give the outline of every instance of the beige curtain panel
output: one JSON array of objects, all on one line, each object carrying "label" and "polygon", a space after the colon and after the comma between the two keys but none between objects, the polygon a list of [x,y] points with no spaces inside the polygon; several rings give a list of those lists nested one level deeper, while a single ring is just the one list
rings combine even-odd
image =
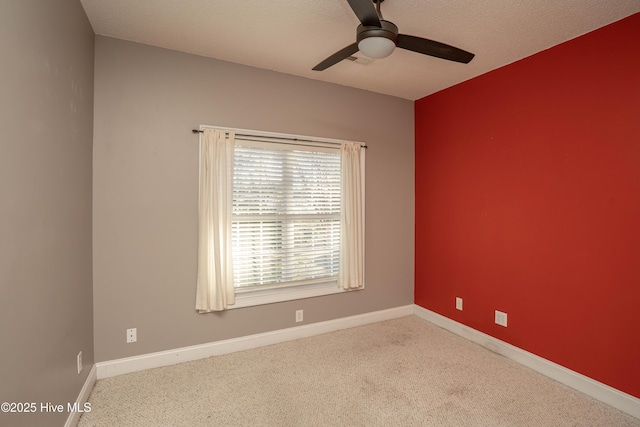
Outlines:
[{"label": "beige curtain panel", "polygon": [[362,149],[360,143],[344,142],[341,145],[341,212],[340,257],[338,279],[338,286],[344,289],[357,289],[364,287],[364,229],[363,206],[363,188],[361,164],[361,155]]},{"label": "beige curtain panel", "polygon": [[235,296],[233,278],[232,245],[233,168],[235,132],[213,129],[205,129],[200,142],[199,203],[198,265],[197,280],[196,310],[201,313],[223,310],[235,303]]}]

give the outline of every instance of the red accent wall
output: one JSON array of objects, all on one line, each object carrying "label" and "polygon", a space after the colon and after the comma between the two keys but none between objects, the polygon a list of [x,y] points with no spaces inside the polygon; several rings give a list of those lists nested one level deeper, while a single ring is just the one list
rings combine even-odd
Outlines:
[{"label": "red accent wall", "polygon": [[[424,98],[415,102],[416,144],[416,230],[415,302],[419,305],[640,398],[640,13],[625,19],[522,60]],[[508,328],[493,324],[495,309],[508,312]],[[455,296],[464,298],[464,311],[455,310]]]}]

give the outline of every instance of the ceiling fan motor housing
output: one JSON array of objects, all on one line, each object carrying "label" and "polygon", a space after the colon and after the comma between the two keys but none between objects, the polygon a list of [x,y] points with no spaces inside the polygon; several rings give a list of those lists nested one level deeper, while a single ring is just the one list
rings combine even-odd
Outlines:
[{"label": "ceiling fan motor housing", "polygon": [[357,27],[357,43],[359,43],[363,40],[367,38],[374,37],[379,37],[386,38],[392,41],[397,46],[398,34],[398,27],[391,22],[384,20],[380,20],[381,27],[373,26],[365,26],[361,24]]}]

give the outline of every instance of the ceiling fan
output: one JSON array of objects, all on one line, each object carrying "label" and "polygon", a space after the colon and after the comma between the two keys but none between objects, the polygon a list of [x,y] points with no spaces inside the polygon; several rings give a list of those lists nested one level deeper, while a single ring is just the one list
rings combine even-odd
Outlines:
[{"label": "ceiling fan", "polygon": [[393,51],[397,47],[427,55],[462,63],[468,63],[473,59],[474,54],[455,47],[438,42],[410,35],[398,34],[398,27],[389,21],[383,20],[379,5],[385,0],[347,0],[356,15],[361,23],[357,28],[357,37],[356,42],[331,55],[313,68],[317,72],[328,68],[360,51],[366,56],[373,59],[379,59],[389,56]]}]

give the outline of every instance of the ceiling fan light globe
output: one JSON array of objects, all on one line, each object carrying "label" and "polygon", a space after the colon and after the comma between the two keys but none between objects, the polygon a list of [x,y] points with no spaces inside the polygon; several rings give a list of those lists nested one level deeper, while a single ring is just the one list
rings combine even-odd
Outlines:
[{"label": "ceiling fan light globe", "polygon": [[384,37],[368,37],[361,40],[358,44],[358,50],[371,59],[379,59],[387,57],[394,51],[396,44],[391,39]]}]

